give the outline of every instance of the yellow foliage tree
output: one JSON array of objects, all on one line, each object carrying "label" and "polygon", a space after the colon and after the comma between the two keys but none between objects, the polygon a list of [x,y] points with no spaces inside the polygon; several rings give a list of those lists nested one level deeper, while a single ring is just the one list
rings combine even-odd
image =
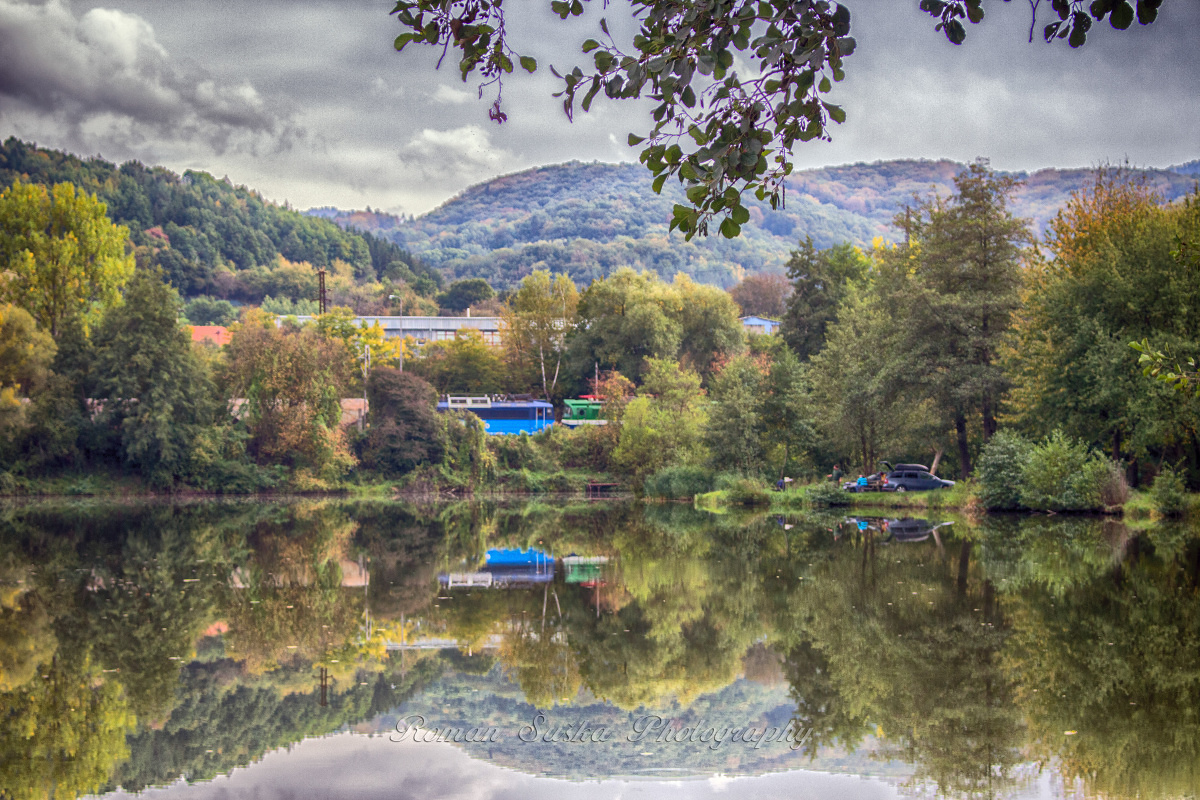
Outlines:
[{"label": "yellow foliage tree", "polygon": [[87,327],[105,307],[119,301],[119,290],[134,272],[134,256],[126,251],[127,227],[114,225],[106,215],[106,205],[93,195],[77,192],[73,184],[59,183],[49,190],[44,186],[18,181],[0,194],[0,302],[10,302],[27,310],[41,327],[57,337],[64,319],[78,314]]}]

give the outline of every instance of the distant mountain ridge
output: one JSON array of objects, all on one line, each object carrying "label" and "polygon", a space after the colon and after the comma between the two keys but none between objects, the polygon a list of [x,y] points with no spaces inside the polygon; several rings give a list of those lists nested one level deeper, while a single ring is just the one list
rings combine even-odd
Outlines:
[{"label": "distant mountain ridge", "polygon": [[[949,160],[898,160],[795,171],[787,182],[786,206],[776,210],[755,200],[750,203],[751,218],[738,239],[726,240],[717,235],[685,243],[681,235],[667,233],[671,206],[684,198],[679,184],[668,183],[660,196],[651,191],[651,175],[641,165],[574,162],[525,170],[474,185],[430,212],[411,220],[377,212],[349,212],[326,208],[310,212],[344,225],[385,237],[456,278],[484,277],[497,287],[511,286],[537,267],[566,272],[582,284],[624,265],[653,270],[668,278],[680,270],[701,281],[729,287],[748,272],[782,271],[792,249],[807,235],[821,248],[847,241],[868,247],[875,238],[894,239],[893,218],[913,197],[952,193],[954,177],[967,165]],[[1045,169],[1030,173],[1011,173],[1024,182],[1014,193],[1011,208],[1041,234],[1072,193],[1095,182],[1095,169]],[[1193,191],[1199,160],[1168,169],[1133,170],[1168,200],[1175,200]]]}]

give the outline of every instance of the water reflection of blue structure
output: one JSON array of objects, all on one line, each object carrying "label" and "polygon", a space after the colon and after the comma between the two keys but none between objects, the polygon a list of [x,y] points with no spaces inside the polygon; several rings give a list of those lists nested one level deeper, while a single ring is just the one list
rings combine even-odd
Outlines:
[{"label": "water reflection of blue structure", "polygon": [[448,588],[494,587],[524,586],[551,583],[555,574],[555,558],[541,550],[489,549],[482,569],[474,572],[446,573],[439,575],[439,583]]}]

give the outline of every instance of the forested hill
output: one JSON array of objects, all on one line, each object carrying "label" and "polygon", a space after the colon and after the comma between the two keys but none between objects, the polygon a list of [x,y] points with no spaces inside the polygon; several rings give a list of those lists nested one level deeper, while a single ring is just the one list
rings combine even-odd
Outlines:
[{"label": "forested hill", "polygon": [[397,261],[437,286],[441,276],[418,262],[391,241],[345,229],[336,224],[269,202],[256,192],[202,172],[186,171],[182,176],[163,168],[128,162],[119,166],[96,157],[86,159],[9,138],[0,145],[0,190],[17,180],[48,185],[67,182],[102,199],[112,220],[128,228],[139,262],[160,265],[172,283],[186,296],[208,294],[257,301],[265,294],[291,296],[296,276],[309,271],[279,260],[345,270],[340,261],[350,266],[356,279],[375,279]]},{"label": "forested hill", "polygon": [[[327,208],[310,212],[346,225],[377,232],[448,272],[447,277],[484,277],[498,287],[512,285],[536,266],[567,272],[578,282],[587,282],[622,265],[651,269],[668,278],[679,270],[691,274],[695,280],[729,286],[744,273],[782,269],[790,251],[807,235],[821,248],[848,241],[868,246],[875,237],[893,238],[892,217],[916,194],[951,193],[953,178],[965,165],[944,161],[892,161],[798,171],[789,180],[786,208],[773,211],[764,203],[751,202],[751,219],[734,241],[715,236],[684,243],[683,236],[666,231],[672,205],[683,197],[678,184],[667,183],[662,195],[653,194],[650,175],[642,166],[571,163],[532,169],[475,185],[421,218],[408,220],[376,212],[341,212]],[[1050,169],[1016,176],[1026,181],[1014,196],[1013,211],[1043,230],[1072,192],[1095,181],[1092,169]],[[1168,200],[1190,193],[1196,180],[1184,164],[1178,171],[1146,170],[1144,176]]]}]

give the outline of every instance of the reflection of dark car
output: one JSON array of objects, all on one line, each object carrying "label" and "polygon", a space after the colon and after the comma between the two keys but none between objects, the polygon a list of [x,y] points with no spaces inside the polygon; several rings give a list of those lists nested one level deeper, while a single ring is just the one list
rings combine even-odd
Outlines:
[{"label": "reflection of dark car", "polygon": [[927,519],[913,518],[903,518],[899,519],[888,520],[884,528],[888,534],[888,539],[900,542],[918,542],[925,541],[938,528],[952,524],[952,522],[935,523]]},{"label": "reflection of dark car", "polygon": [[[883,542],[924,542],[939,528],[952,525],[952,522],[934,522],[927,519],[905,517],[896,519],[877,517],[848,517],[843,520],[843,524],[855,526],[860,532],[872,531],[885,536]],[[834,537],[840,537],[840,533]]]}]

